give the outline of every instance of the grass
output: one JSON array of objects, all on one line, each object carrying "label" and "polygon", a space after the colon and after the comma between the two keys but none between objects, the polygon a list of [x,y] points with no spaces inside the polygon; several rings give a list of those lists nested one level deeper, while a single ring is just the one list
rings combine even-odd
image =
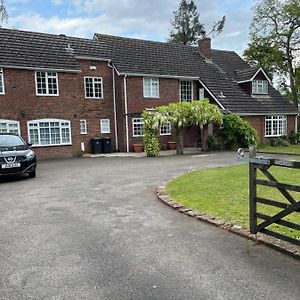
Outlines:
[{"label": "grass", "polygon": [[282,146],[277,146],[263,145],[258,147],[258,150],[261,151],[267,152],[282,153],[288,153],[299,154],[300,156],[300,144],[292,144],[294,145]]},{"label": "grass", "polygon": [[[169,182],[166,189],[171,198],[188,208],[202,212],[222,220],[229,221],[234,224],[239,225],[245,228],[249,228],[249,211],[248,188],[248,165],[243,164],[234,166],[194,171],[181,176]],[[269,169],[275,177],[281,182],[300,185],[300,171],[296,169],[291,169],[273,166]],[[283,202],[287,202],[283,196],[278,191],[273,188],[259,186],[257,195],[266,198]],[[290,229],[273,223],[269,228],[278,232],[300,239],[300,232],[296,230]],[[282,210],[262,204],[258,204],[257,211],[267,215],[273,215]],[[284,219],[295,223],[300,224],[300,217],[299,213],[293,213]],[[299,193],[291,192],[295,199],[299,201]],[[265,178],[262,174],[258,171],[258,178]]]}]

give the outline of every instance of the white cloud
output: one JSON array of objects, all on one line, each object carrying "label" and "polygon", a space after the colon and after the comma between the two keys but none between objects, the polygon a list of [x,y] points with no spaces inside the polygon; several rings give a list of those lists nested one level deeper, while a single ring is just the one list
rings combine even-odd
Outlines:
[{"label": "white cloud", "polygon": [[51,0],[51,3],[55,6],[59,6],[63,4],[63,0]]},{"label": "white cloud", "polygon": [[[42,11],[29,12],[15,16],[10,16],[8,26],[20,29],[37,30],[44,32],[57,33],[63,33],[73,36],[87,37],[91,38],[94,32],[165,41],[169,35],[170,21],[173,17],[172,12],[178,8],[180,0],[154,0],[150,1],[130,0],[75,0],[71,1],[51,0],[54,6],[60,5],[60,9],[65,11],[64,17],[54,16],[45,18]],[[227,18],[224,31],[221,35],[214,37],[212,43],[214,48],[234,50],[242,53],[248,41],[248,28],[251,22],[252,14],[249,7],[252,6],[254,0],[247,1],[247,5],[241,0],[196,0],[201,19],[205,24],[208,32],[212,26],[214,21],[218,20],[225,14]],[[29,0],[11,0],[14,1],[31,1]]]}]

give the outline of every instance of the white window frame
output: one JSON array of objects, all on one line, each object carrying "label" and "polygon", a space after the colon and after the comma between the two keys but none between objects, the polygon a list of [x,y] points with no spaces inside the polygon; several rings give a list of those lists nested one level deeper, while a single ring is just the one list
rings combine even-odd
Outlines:
[{"label": "white window frame", "polygon": [[[144,128],[144,123],[144,122],[143,118],[133,118],[132,121],[132,129],[133,137],[142,137],[145,135],[143,134],[135,134],[135,125],[141,125],[143,126],[142,128]],[[144,129],[143,129],[143,133],[144,131]]]},{"label": "white window frame", "polygon": [[2,93],[0,89],[0,95],[5,95],[5,91],[4,78],[4,73],[3,69],[0,69],[0,81],[2,89]]},{"label": "white window frame", "polygon": [[[47,72],[43,71],[37,71],[39,70],[35,71],[35,79],[36,95],[39,96],[46,96],[55,97],[59,96],[59,82],[58,73],[56,72],[50,72],[52,71]],[[45,73],[46,92],[45,94],[43,93],[39,93],[38,90],[38,86],[37,77],[38,79],[37,73]],[[49,84],[48,79],[50,79],[51,78],[56,78],[57,89],[57,93],[55,94],[49,94]],[[55,76],[49,75],[51,73],[55,74]]]},{"label": "white window frame", "polygon": [[[103,99],[103,78],[101,77],[89,76],[85,76],[84,79],[84,88],[85,98],[88,99]],[[93,96],[87,96],[87,92],[86,90],[87,86],[86,81],[88,79],[92,79],[93,89]],[[101,95],[100,97],[96,96],[95,95],[95,79],[100,79],[101,89]],[[98,83],[97,81],[96,83]]]},{"label": "white window frame", "polygon": [[[159,91],[160,90],[159,83],[159,78],[149,77],[144,77],[143,80],[143,94],[144,98],[160,99],[158,98],[160,97],[159,94],[160,94]],[[147,95],[146,92],[146,82],[149,81],[150,89],[150,94]],[[156,85],[157,85],[157,94],[154,94],[154,90],[153,86]]]},{"label": "white window frame", "polygon": [[[169,123],[164,124],[160,125],[159,132],[160,132],[160,136],[166,136],[171,135],[171,124]],[[162,132],[162,128],[164,127],[168,127],[169,130],[166,133]]]},{"label": "white window frame", "polygon": [[199,100],[201,100],[205,99],[205,89],[203,88],[199,88]]},{"label": "white window frame", "polygon": [[[111,133],[110,126],[110,119],[100,119],[100,130],[102,134],[107,134]],[[105,126],[104,128],[103,123],[107,123],[108,125],[108,130],[105,130]]]},{"label": "white window frame", "polygon": [[0,119],[0,123],[6,123],[6,131],[0,131],[0,132],[7,133],[15,133],[14,129],[13,131],[9,129],[9,125],[17,125],[18,132],[16,133],[20,135],[20,123],[19,121],[11,120],[4,119]]},{"label": "white window frame", "polygon": [[[257,95],[267,95],[268,93],[268,81],[266,80],[253,80],[252,83],[252,94]],[[259,90],[260,88],[261,90],[261,91]]]},{"label": "white window frame", "polygon": [[[180,102],[193,102],[193,81],[191,80],[180,80],[179,85],[179,96]],[[182,91],[181,93],[182,89],[181,91],[182,87],[182,83],[185,83],[183,82],[187,82],[191,83],[191,97],[190,101],[183,100],[182,97]]]},{"label": "white window frame", "polygon": [[87,133],[87,123],[86,119],[81,119],[80,122],[80,134],[82,135],[86,135]]},{"label": "white window frame", "polygon": [[[265,137],[278,137],[287,135],[287,116],[285,115],[270,115],[265,117]],[[267,130],[267,124],[271,123],[271,133],[268,133]],[[273,124],[276,124],[277,123],[276,127],[275,125]],[[279,129],[281,128],[282,130]]]},{"label": "white window frame", "polygon": [[[38,120],[33,120],[27,121],[28,138],[29,142],[33,144],[33,146],[40,147],[59,146],[72,145],[72,140],[71,123],[69,120],[55,119],[36,119]],[[59,122],[60,134],[60,142],[59,144],[55,143],[45,144],[41,144],[40,124],[40,123],[44,122]],[[31,141],[30,134],[31,125],[33,125],[34,124],[38,125],[32,128],[34,129],[38,129],[38,138],[39,142],[40,143],[36,144]],[[63,143],[62,140],[62,129],[65,129],[63,128],[68,128],[69,132],[69,138],[71,140],[67,143]],[[67,123],[68,125],[67,127],[63,126],[62,123]]]}]

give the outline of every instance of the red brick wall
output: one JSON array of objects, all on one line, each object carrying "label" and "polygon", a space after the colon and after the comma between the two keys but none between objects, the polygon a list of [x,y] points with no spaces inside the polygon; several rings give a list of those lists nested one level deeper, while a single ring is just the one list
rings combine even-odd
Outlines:
[{"label": "red brick wall", "polygon": [[[248,117],[243,117],[243,119],[249,122],[257,131],[260,139],[260,143],[264,143],[262,144],[268,143],[270,138],[266,138],[265,135],[265,116],[246,116]],[[292,133],[290,132],[294,130],[295,130],[295,116],[287,116],[287,126],[288,134]]]},{"label": "red brick wall", "polygon": [[[143,77],[129,77],[126,79],[127,85],[128,114],[129,114],[128,120],[129,142],[129,150],[133,152],[133,144],[139,143],[143,143],[143,137],[133,137],[132,119],[140,116],[140,115],[145,108],[156,108],[157,106],[166,105],[173,102],[179,102],[180,98],[179,91],[179,80],[175,79],[159,78],[159,99],[144,98],[143,93]],[[184,137],[184,142],[185,146],[195,146],[199,138],[197,129],[193,128],[189,128],[185,130]],[[176,138],[172,129],[172,136],[160,136],[161,145],[165,146],[168,141],[176,141]],[[193,88],[193,98],[198,99],[198,90],[199,86],[197,81],[194,81]],[[122,125],[123,126],[122,130],[124,134],[120,134],[120,137],[124,138],[124,144],[126,140],[124,120],[119,122],[120,133]],[[125,151],[125,144],[121,149]]]},{"label": "red brick wall", "polygon": [[[59,96],[36,96],[35,85],[35,72],[28,70],[4,69],[5,95],[0,95],[0,118],[20,121],[21,133],[25,140],[28,140],[27,127],[27,121],[31,120],[47,118],[52,119],[63,119],[71,121],[72,142],[72,146],[64,146],[34,147],[37,153],[39,158],[55,158],[68,157],[80,155],[81,151],[80,143],[85,142],[87,151],[90,151],[90,139],[96,134],[100,134],[100,119],[110,119],[111,131],[110,135],[113,139],[113,147],[114,145],[114,129],[113,108],[112,85],[112,70],[108,67],[106,62],[102,62],[80,61],[81,73],[58,73],[59,91]],[[103,77],[103,84],[104,96],[102,100],[85,99],[84,82],[84,76],[96,76]],[[88,135],[80,135],[80,119],[86,119],[88,124]],[[90,64],[96,65],[96,70],[90,70]]]}]

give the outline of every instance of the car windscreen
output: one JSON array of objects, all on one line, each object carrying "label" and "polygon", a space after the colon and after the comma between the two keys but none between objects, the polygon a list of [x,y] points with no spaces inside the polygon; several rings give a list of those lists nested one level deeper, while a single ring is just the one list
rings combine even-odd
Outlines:
[{"label": "car windscreen", "polygon": [[19,137],[14,135],[0,135],[0,148],[5,148],[10,147],[8,148],[15,147],[25,146],[25,144],[23,140]]}]

